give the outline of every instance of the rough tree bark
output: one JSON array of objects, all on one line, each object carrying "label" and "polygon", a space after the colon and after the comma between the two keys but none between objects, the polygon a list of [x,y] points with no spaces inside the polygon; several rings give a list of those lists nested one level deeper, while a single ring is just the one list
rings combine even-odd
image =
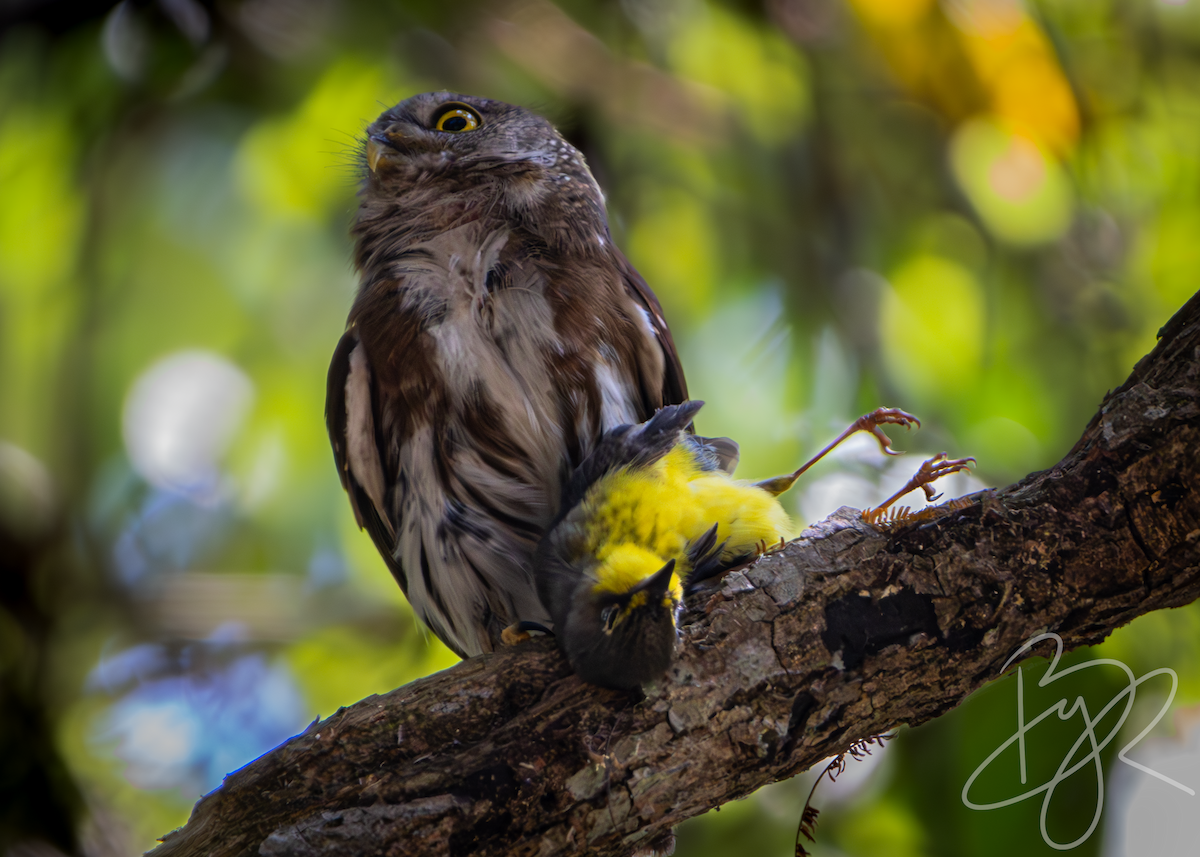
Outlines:
[{"label": "rough tree bark", "polygon": [[1057,631],[1069,648],[1095,643],[1142,613],[1188,603],[1200,596],[1200,340],[1200,293],[1162,329],[1158,346],[1105,401],[1079,441],[1057,466],[1002,490],[980,492],[968,506],[895,527],[874,527],[846,508],[807,532],[801,540],[716,583],[689,602],[675,667],[641,699],[585,685],[572,675],[549,640],[481,657],[340,711],[225,779],[224,785],[198,802],[187,825],[168,835],[154,857],[193,855],[478,854],[550,855],[587,849],[596,854],[626,855],[664,845],[674,824],[800,771],[868,736],[934,719],[991,679],[1021,642],[1041,631]]}]

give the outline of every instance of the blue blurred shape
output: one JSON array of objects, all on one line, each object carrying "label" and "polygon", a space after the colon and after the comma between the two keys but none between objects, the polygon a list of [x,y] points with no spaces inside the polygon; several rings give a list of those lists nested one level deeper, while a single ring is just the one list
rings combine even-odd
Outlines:
[{"label": "blue blurred shape", "polygon": [[309,586],[313,589],[319,589],[339,585],[345,582],[348,576],[345,560],[341,552],[327,547],[316,549],[309,560],[308,569]]},{"label": "blue blurred shape", "polygon": [[[179,789],[185,793],[202,794],[216,787],[227,773],[242,766],[301,730],[305,724],[302,698],[289,671],[282,665],[270,665],[261,653],[249,653],[206,671],[161,677],[138,684],[111,707],[98,738],[117,741],[115,753],[126,765],[125,775],[131,784],[141,789]],[[150,646],[136,646],[97,668],[92,677],[132,671],[149,657]]]},{"label": "blue blurred shape", "polygon": [[85,684],[86,690],[114,693],[133,682],[162,672],[168,666],[168,659],[162,646],[150,643],[133,646],[111,657],[103,657],[89,675]]},{"label": "blue blurred shape", "polygon": [[127,586],[133,586],[143,581],[147,574],[187,570],[200,554],[218,544],[230,528],[233,516],[228,504],[203,505],[195,503],[190,497],[167,489],[154,489],[148,494],[139,510],[131,516],[113,545],[114,567],[121,582]]}]

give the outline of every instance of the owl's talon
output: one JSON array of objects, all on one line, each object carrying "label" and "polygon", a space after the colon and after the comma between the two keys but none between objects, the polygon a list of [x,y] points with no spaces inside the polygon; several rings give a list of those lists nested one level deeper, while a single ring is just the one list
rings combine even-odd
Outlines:
[{"label": "owl's talon", "polygon": [[531,632],[547,635],[553,635],[552,630],[537,622],[525,620],[513,624],[503,629],[501,633],[501,640],[504,645],[513,646],[529,641],[532,636]]},{"label": "owl's talon", "polygon": [[514,646],[527,641],[531,638],[530,632],[520,629],[520,623],[515,623],[503,629],[501,633],[501,639],[503,644],[509,646]]}]

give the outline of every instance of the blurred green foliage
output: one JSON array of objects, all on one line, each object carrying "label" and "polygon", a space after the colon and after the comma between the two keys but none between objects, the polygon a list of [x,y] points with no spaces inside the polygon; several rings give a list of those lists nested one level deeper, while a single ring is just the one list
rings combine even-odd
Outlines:
[{"label": "blurred green foliage", "polygon": [[[951,483],[951,494],[1008,482],[1060,459],[1110,388],[1153,346],[1155,330],[1194,292],[1200,240],[1200,7],[1146,0],[766,0],[588,0],[438,3],[281,0],[124,2],[107,10],[28,0],[0,16],[0,519],[12,567],[0,611],[0,706],[28,705],[31,721],[0,720],[0,797],[37,810],[0,814],[0,845],[34,835],[71,849],[71,823],[92,855],[132,853],[184,820],[198,794],[314,717],[455,662],[416,622],[366,537],[357,531],[332,465],[323,426],[324,373],[355,288],[348,240],[363,129],[382,109],[418,91],[447,88],[524,104],[546,113],[584,151],[606,192],[615,238],[660,296],[680,347],[693,396],[707,400],[701,429],[740,440],[744,476],[789,470],[861,412],[885,403],[920,414],[924,429],[898,442],[916,455],[943,450],[979,458],[977,479]],[[1034,803],[987,813],[967,811],[958,794],[973,769],[1012,732],[1014,691],[1009,678],[932,724],[901,734],[857,786],[823,788],[817,854],[994,855],[1044,850]],[[678,854],[788,853],[812,773],[682,826]],[[1098,649],[1141,673],[1169,665],[1180,673],[1177,721],[1200,700],[1200,612],[1193,608],[1142,618]],[[791,500],[803,518],[880,500],[909,474],[853,444]],[[28,792],[30,771],[52,771],[40,747],[56,747],[88,809],[65,784]],[[1064,829],[1090,817],[1093,795],[1070,794],[1055,812]],[[1124,853],[1106,826],[1075,853]],[[221,718],[262,688],[272,689],[241,721]],[[1102,701],[1115,687],[1106,677],[1077,692]]]}]

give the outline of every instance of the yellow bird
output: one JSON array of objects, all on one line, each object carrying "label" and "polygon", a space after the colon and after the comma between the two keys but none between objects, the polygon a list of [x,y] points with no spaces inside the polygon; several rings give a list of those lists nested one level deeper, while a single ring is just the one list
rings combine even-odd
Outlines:
[{"label": "yellow bird", "polygon": [[556,637],[575,670],[587,682],[626,689],[660,676],[669,666],[676,638],[676,622],[684,587],[753,556],[761,547],[795,537],[796,526],[769,489],[734,478],[721,467],[724,438],[712,442],[684,431],[703,403],[695,401],[664,408],[642,425],[620,427],[605,434],[595,451],[576,471],[564,495],[564,510],[539,545],[534,566],[539,595],[554,620]]},{"label": "yellow bird", "polygon": [[[563,508],[540,543],[534,557],[534,574],[541,601],[553,619],[555,636],[573,668],[587,682],[615,688],[631,688],[661,676],[671,664],[684,588],[747,560],[767,546],[795,538],[799,528],[776,499],[810,467],[854,431],[871,431],[887,454],[895,454],[881,425],[920,426],[917,418],[897,409],[881,408],[862,417],[797,471],[757,483],[733,479],[731,472],[736,462],[736,444],[729,440],[701,438],[686,431],[703,402],[693,401],[662,408],[646,423],[616,427],[605,434],[589,458],[576,469],[563,493]],[[922,486],[930,496],[929,482],[966,467],[973,459],[946,460],[944,454],[924,464],[907,486],[884,503],[884,508],[906,492]]]}]

